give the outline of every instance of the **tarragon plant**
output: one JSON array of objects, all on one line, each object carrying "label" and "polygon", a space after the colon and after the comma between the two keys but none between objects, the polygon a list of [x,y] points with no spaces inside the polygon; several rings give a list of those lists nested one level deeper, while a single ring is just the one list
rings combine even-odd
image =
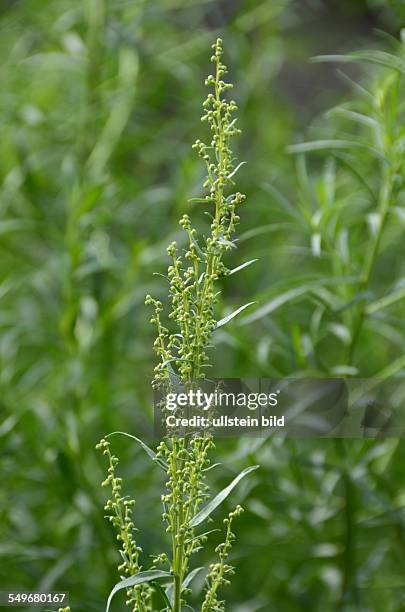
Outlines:
[{"label": "tarragon plant", "polygon": [[[168,271],[170,310],[166,324],[162,303],[148,295],[145,302],[155,308],[151,322],[158,329],[154,347],[159,359],[153,382],[154,389],[166,390],[175,384],[188,388],[203,378],[208,359],[207,351],[213,331],[244,309],[247,305],[216,323],[214,309],[218,293],[215,281],[231,272],[223,264],[224,255],[235,247],[233,236],[239,218],[235,211],[246,197],[235,190],[233,178],[241,165],[236,165],[230,145],[231,139],[239,133],[234,116],[237,106],[233,100],[228,101],[226,95],[233,86],[223,80],[228,70],[222,61],[222,42],[219,38],[214,45],[211,59],[216,71],[205,80],[210,92],[205,100],[202,121],[208,123],[212,138],[208,145],[198,139],[193,147],[206,165],[205,195],[197,200],[207,205],[211,221],[209,236],[199,236],[186,213],[179,223],[187,235],[187,247],[182,251],[174,241],[167,249],[171,262]],[[207,543],[209,533],[200,527],[244,476],[257,466],[247,468],[216,496],[210,499],[206,478],[213,441],[210,435],[165,438],[159,443],[156,452],[131,435],[166,474],[166,487],[161,499],[163,506],[162,519],[171,542],[170,551],[156,555],[150,568],[145,570],[141,560],[141,550],[135,541],[132,514],[134,502],[123,495],[121,479],[116,475],[117,458],[110,452],[110,443],[104,438],[98,446],[108,459],[108,476],[103,484],[111,488],[111,495],[105,508],[116,531],[123,563],[118,567],[122,579],[111,592],[107,606],[107,612],[112,598],[117,591],[126,589],[128,607],[134,612],[152,612],[155,600],[160,599],[158,609],[173,612],[192,609],[186,602],[192,580],[203,568],[191,568],[191,557]],[[221,598],[220,588],[228,583],[234,568],[227,561],[235,537],[232,531],[233,520],[243,511],[238,505],[226,518],[224,540],[215,550],[218,560],[208,568],[204,598],[200,607],[201,612],[219,612],[225,610],[225,603]]]}]

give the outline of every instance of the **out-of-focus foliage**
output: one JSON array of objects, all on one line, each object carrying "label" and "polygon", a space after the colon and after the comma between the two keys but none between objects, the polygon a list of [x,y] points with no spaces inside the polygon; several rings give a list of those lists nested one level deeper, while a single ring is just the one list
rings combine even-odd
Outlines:
[{"label": "out-of-focus foliage", "polygon": [[[279,335],[277,358],[269,354],[263,365],[266,369],[273,367],[274,373],[342,376],[393,376],[404,367],[404,305],[405,261],[398,255],[403,238],[404,218],[404,119],[399,101],[402,94],[402,73],[405,69],[402,47],[398,42],[397,55],[379,51],[366,51],[344,56],[320,56],[316,61],[339,61],[347,64],[356,61],[382,65],[384,72],[369,89],[359,86],[349,102],[332,108],[327,114],[327,121],[312,127],[318,139],[291,146],[288,150],[298,156],[296,200],[294,204],[281,194],[274,185],[268,185],[285,220],[278,231],[285,239],[268,273],[268,287],[257,296],[259,307],[242,321],[243,325],[259,321],[265,326],[271,314],[272,324]],[[299,262],[298,274],[286,274],[292,260]],[[318,156],[311,174],[305,155]],[[278,230],[275,224],[270,224],[268,231]]]},{"label": "out-of-focus foliage", "polygon": [[[401,168],[390,179],[394,201],[367,284],[358,280],[379,226],[378,202],[387,178],[382,156],[401,153],[403,135],[403,86],[391,68],[353,63],[339,65],[363,90],[336,76],[337,63],[309,64],[309,57],[377,47],[403,58],[403,50],[372,31],[381,27],[398,36],[404,15],[403,2],[376,0],[357,2],[296,1],[124,0],[29,0],[4,2],[0,8],[0,492],[0,588],[69,589],[75,610],[101,610],[117,575],[113,534],[103,518],[102,472],[93,448],[101,435],[122,428],[143,436],[151,432],[152,335],[143,304],[145,293],[165,294],[164,281],[153,274],[166,268],[165,248],[177,231],[177,220],[200,184],[202,170],[190,144],[201,135],[200,114],[207,50],[218,33],[224,38],[243,132],[238,155],[248,163],[238,175],[249,201],[242,213],[239,259],[259,258],[255,265],[224,281],[225,307],[219,318],[252,298],[260,300],[248,326],[236,321],[216,333],[216,365],[222,376],[339,375],[400,374],[403,369],[404,323],[403,193]],[[247,455],[263,467],[228,504],[242,500],[250,511],[241,519],[234,557],[239,576],[228,595],[231,609],[240,612],[305,609],[398,612],[404,607],[404,445],[397,441],[261,441],[218,443],[218,453],[235,472]],[[136,498],[135,519],[142,524],[141,544],[148,555],[160,547],[158,475],[129,441],[114,442],[129,487]],[[318,151],[291,155],[285,149],[294,142],[349,140],[351,146],[312,146]],[[213,491],[225,483],[212,471]],[[339,104],[326,118],[318,114]],[[197,204],[191,213],[200,219]]]}]

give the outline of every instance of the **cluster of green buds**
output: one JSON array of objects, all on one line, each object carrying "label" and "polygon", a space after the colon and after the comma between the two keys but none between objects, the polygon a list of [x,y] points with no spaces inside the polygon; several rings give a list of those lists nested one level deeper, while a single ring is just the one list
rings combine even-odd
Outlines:
[{"label": "cluster of green buds", "polygon": [[236,166],[230,143],[232,138],[240,133],[236,126],[236,118],[232,118],[237,109],[236,102],[226,100],[226,95],[233,85],[222,80],[228,70],[222,61],[222,40],[218,39],[214,45],[211,60],[215,66],[215,73],[206,79],[206,84],[211,90],[203,104],[204,112],[201,120],[209,124],[212,136],[210,144],[197,140],[193,146],[206,165],[207,176],[203,187],[208,191],[204,197],[196,199],[212,207],[210,234],[199,241],[196,229],[192,227],[189,216],[184,214],[179,224],[187,234],[187,247],[183,253],[175,242],[170,244],[167,251],[171,261],[167,275],[170,285],[171,310],[168,316],[174,328],[171,333],[161,322],[162,304],[148,295],[145,302],[154,306],[155,314],[150,321],[156,325],[158,333],[154,347],[160,361],[155,369],[154,387],[166,385],[170,377],[170,368],[175,371],[183,383],[204,378],[203,368],[207,366],[208,358],[206,351],[216,324],[214,309],[218,294],[214,285],[217,280],[228,272],[223,262],[224,253],[235,246],[232,237],[239,218],[235,210],[246,198],[239,192],[232,193],[234,185],[233,178],[241,164]]},{"label": "cluster of green buds", "polygon": [[[112,524],[117,534],[116,538],[120,545],[120,554],[123,562],[118,566],[118,571],[122,574],[122,578],[133,576],[141,570],[139,563],[139,556],[142,549],[137,545],[133,535],[135,528],[132,518],[133,508],[135,504],[134,500],[122,495],[122,479],[116,476],[116,468],[119,462],[118,458],[111,453],[109,441],[102,439],[96,446],[96,450],[101,450],[108,460],[107,478],[102,483],[102,487],[111,487],[111,496],[105,504],[104,509],[107,513],[106,517]],[[126,605],[135,612],[149,612],[151,608],[149,604],[150,596],[150,588],[143,585],[127,589],[127,596]]]},{"label": "cluster of green buds", "polygon": [[218,599],[217,595],[219,588],[231,584],[227,577],[234,574],[234,568],[230,565],[227,562],[233,543],[236,537],[232,530],[232,524],[234,519],[242,514],[244,510],[239,504],[228,516],[224,521],[226,528],[226,534],[224,542],[218,545],[215,550],[219,558],[218,562],[210,565],[209,572],[207,578],[207,587],[204,601],[201,608],[201,612],[210,612],[214,610],[217,612],[221,612],[225,610],[224,601]]},{"label": "cluster of green buds", "polygon": [[[167,525],[166,532],[171,533],[177,530],[177,536],[183,535],[189,538],[194,536],[188,526],[192,518],[197,514],[203,501],[208,498],[208,488],[205,482],[205,473],[210,464],[208,455],[209,451],[214,445],[211,437],[204,438],[192,438],[187,446],[180,441],[173,440],[173,445],[169,446],[165,441],[161,441],[157,449],[157,457],[163,457],[168,466],[168,479],[166,483],[167,492],[161,497],[164,509],[162,517]],[[194,549],[194,545],[189,549],[190,555]],[[181,516],[180,527],[177,518]]]},{"label": "cluster of green buds", "polygon": [[[166,441],[162,441],[157,448],[157,456],[162,458],[167,464],[168,479],[166,483],[166,492],[161,497],[163,508],[162,518],[166,525],[166,532],[170,534],[172,538],[174,554],[170,562],[170,570],[181,578],[185,576],[191,555],[199,551],[206,541],[206,535],[196,535],[190,524],[199,511],[203,502],[209,498],[208,487],[205,483],[206,471],[210,465],[209,452],[214,445],[211,437],[192,438],[187,445],[183,439],[174,439],[170,446]],[[184,598],[188,592],[187,587],[181,587],[179,595],[184,604]]]}]

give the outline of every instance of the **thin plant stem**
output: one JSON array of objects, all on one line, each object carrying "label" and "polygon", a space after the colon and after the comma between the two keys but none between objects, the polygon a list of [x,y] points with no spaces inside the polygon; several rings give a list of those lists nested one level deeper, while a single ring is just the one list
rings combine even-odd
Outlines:
[{"label": "thin plant stem", "polygon": [[[393,192],[393,169],[389,164],[383,173],[380,199],[379,214],[380,218],[377,230],[371,242],[369,254],[365,261],[363,270],[358,288],[359,293],[366,291],[369,286],[378,255],[391,204]],[[361,303],[358,310],[351,342],[349,346],[348,364],[352,365],[355,351],[364,322],[366,314],[366,303]]]}]

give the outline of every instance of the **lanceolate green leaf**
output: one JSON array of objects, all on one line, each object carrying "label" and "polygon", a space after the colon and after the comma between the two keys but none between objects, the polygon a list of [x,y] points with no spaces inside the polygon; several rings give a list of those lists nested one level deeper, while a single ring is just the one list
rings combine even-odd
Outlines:
[{"label": "lanceolate green leaf", "polygon": [[217,329],[225,325],[226,324],[235,317],[241,312],[250,306],[256,303],[257,302],[250,302],[240,307],[239,308],[216,323],[215,329]]},{"label": "lanceolate green leaf", "polygon": [[192,235],[192,240],[196,251],[200,257],[204,260],[206,258],[206,254],[202,251],[198,243],[198,240],[193,236]]},{"label": "lanceolate green leaf", "polygon": [[[285,304],[309,295],[313,294],[314,290],[322,286],[329,285],[335,285],[337,281],[337,277],[320,279],[309,275],[306,277],[301,277],[301,283],[299,278],[292,279],[286,284],[284,283],[277,288],[278,294],[274,290],[270,299],[251,314],[243,318],[238,324],[243,325],[247,324],[262,318],[273,312]],[[356,282],[357,277],[341,276],[338,281],[352,284]]]},{"label": "lanceolate green leaf", "polygon": [[220,531],[219,529],[213,529],[200,534],[194,536],[194,537],[189,539],[185,541],[185,544],[195,540],[204,536],[207,536],[212,533]]},{"label": "lanceolate green leaf", "polygon": [[188,587],[191,583],[195,576],[203,570],[206,569],[203,567],[198,567],[191,571],[186,577],[183,582],[184,587]]},{"label": "lanceolate green leaf", "polygon": [[[299,212],[296,208],[285,195],[276,188],[273,184],[269,183],[263,183],[263,189],[267,191],[274,199],[278,205],[280,209],[286,212],[288,216],[289,216],[300,224],[302,225],[303,220]],[[243,233],[240,238],[242,240]],[[275,225],[281,225],[279,224],[272,224]]]},{"label": "lanceolate green leaf", "polygon": [[312,287],[306,285],[294,288],[283,293],[275,297],[248,316],[242,319],[241,324],[245,324],[250,323],[266,316],[286,303],[294,300],[308,293]]},{"label": "lanceolate green leaf", "polygon": [[342,107],[335,107],[327,114],[330,116],[339,115],[347,119],[374,129],[378,128],[378,122],[374,118],[364,114],[350,110],[346,108]]},{"label": "lanceolate green leaf", "polygon": [[401,300],[405,298],[405,286],[403,286],[398,289],[379,299],[367,305],[366,310],[367,314],[372,314],[392,305]]},{"label": "lanceolate green leaf", "polygon": [[108,598],[106,608],[106,612],[108,612],[111,604],[112,599],[116,593],[123,589],[127,589],[133,587],[138,586],[142,584],[155,582],[159,580],[170,580],[174,577],[168,572],[156,570],[148,570],[150,571],[141,572],[133,576],[123,580],[116,584],[112,590]]},{"label": "lanceolate green leaf", "polygon": [[[195,576],[203,570],[206,569],[203,567],[198,567],[193,570],[184,578],[183,583],[183,587],[186,588],[190,585]],[[173,595],[174,591],[173,584],[170,584],[166,589],[165,593],[171,605],[173,604]]]},{"label": "lanceolate green leaf", "polygon": [[247,267],[258,261],[257,257],[256,259],[251,260],[246,262],[235,268],[230,270],[227,275],[228,276],[230,276]]},{"label": "lanceolate green leaf", "polygon": [[206,504],[193,518],[190,523],[190,527],[194,528],[200,524],[209,517],[214,510],[227,498],[232,491],[242,479],[254,470],[258,469],[259,465],[254,465],[256,466],[251,466],[245,469],[225,488]]},{"label": "lanceolate green leaf", "polygon": [[362,51],[354,52],[347,55],[324,55],[313,58],[312,62],[340,62],[344,63],[355,62],[364,62],[385,67],[399,72],[405,74],[405,62],[402,58],[380,50],[366,50]]},{"label": "lanceolate green leaf", "polygon": [[275,233],[281,231],[288,231],[294,228],[294,225],[290,222],[283,222],[279,223],[269,224],[253,228],[241,234],[241,235],[238,241],[239,244],[245,241],[267,233]]},{"label": "lanceolate green leaf", "polygon": [[173,601],[169,599],[169,598],[166,591],[159,582],[156,581],[152,583],[157,592],[158,591],[164,602],[167,608],[170,612],[172,612],[173,608]]},{"label": "lanceolate green leaf", "polygon": [[157,456],[155,452],[140,439],[133,435],[125,432],[120,431],[116,431],[109,434],[105,437],[107,438],[114,435],[122,435],[130,438],[136,441],[151,459],[154,461],[166,472],[167,468],[167,464],[161,458]]},{"label": "lanceolate green leaf", "polygon": [[191,198],[187,201],[190,203],[203,203],[205,204],[214,202],[212,201],[214,200],[210,197],[208,196],[206,197],[199,197]]},{"label": "lanceolate green leaf", "polygon": [[235,176],[239,169],[245,164],[246,164],[246,161],[243,161],[239,163],[233,171],[229,174],[228,178],[230,179],[234,176]]},{"label": "lanceolate green leaf", "polygon": [[330,151],[337,150],[364,149],[373,154],[377,158],[384,159],[382,153],[373,147],[357,141],[338,139],[327,139],[323,140],[311,141],[288,146],[287,151],[294,154],[326,150]]},{"label": "lanceolate green leaf", "polygon": [[184,386],[181,382],[181,378],[179,376],[175,371],[169,361],[167,364],[169,380],[172,388],[174,392],[180,393],[184,392]]}]

